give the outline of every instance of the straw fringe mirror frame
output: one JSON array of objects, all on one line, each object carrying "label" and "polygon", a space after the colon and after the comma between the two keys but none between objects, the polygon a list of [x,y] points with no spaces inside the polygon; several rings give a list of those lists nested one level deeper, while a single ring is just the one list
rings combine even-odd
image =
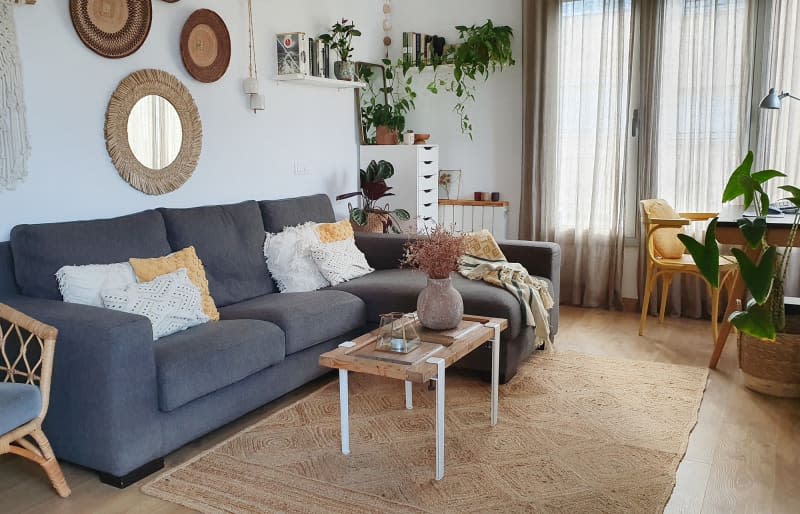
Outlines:
[{"label": "straw fringe mirror frame", "polygon": [[[105,128],[106,146],[113,163],[123,179],[136,189],[149,195],[159,195],[168,193],[181,187],[192,175],[198,163],[202,147],[202,125],[197,107],[188,89],[174,76],[161,70],[147,69],[135,72],[123,79],[112,96],[107,109]],[[177,112],[181,123],[182,135],[182,142],[177,156],[171,164],[160,170],[151,169],[140,162],[133,153],[129,140],[128,123],[132,109],[139,100],[150,95],[157,95],[169,101]]]}]

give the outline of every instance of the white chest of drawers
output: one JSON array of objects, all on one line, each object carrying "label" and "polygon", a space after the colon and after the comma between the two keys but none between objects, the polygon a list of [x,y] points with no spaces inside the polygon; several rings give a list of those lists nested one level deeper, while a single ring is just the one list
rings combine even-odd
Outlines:
[{"label": "white chest of drawers", "polygon": [[411,221],[403,227],[404,232],[422,232],[427,227],[435,226],[438,222],[438,193],[439,149],[438,145],[362,145],[360,149],[360,165],[363,170],[372,160],[386,160],[394,166],[395,174],[387,183],[395,195],[385,199],[393,209],[400,208],[408,210],[411,215]]}]

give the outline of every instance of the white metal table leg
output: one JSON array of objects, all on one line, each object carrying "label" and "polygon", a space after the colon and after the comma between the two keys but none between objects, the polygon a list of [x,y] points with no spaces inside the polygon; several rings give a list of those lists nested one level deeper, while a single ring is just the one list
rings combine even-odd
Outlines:
[{"label": "white metal table leg", "polygon": [[413,409],[413,401],[412,382],[408,381],[405,381],[405,399],[406,409],[411,410]]},{"label": "white metal table leg", "polygon": [[500,343],[500,325],[494,322],[486,323],[486,326],[494,329],[494,334],[492,342],[492,359],[491,382],[491,411],[490,420],[491,426],[495,426],[498,420],[499,384],[499,365]]},{"label": "white metal table leg", "polygon": [[445,403],[445,362],[443,358],[431,357],[426,362],[437,365],[436,392],[436,471],[435,476],[436,480],[442,480],[444,475],[445,443],[444,427],[445,419],[444,415]]},{"label": "white metal table leg", "polygon": [[[349,434],[349,402],[348,379],[348,371],[345,369],[339,369],[340,415],[341,443],[342,452],[345,456],[350,454]],[[344,348],[351,348],[355,346],[355,343],[348,341],[340,344],[339,347]]]}]

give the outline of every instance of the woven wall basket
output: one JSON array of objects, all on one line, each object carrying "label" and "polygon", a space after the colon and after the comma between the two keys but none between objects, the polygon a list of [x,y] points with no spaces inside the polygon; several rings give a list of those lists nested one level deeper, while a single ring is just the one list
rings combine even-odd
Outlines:
[{"label": "woven wall basket", "polygon": [[183,62],[190,75],[199,81],[209,83],[219,80],[225,73],[229,65],[231,56],[231,44],[229,32],[222,18],[216,13],[208,9],[201,9],[196,11],[189,17],[182,30],[180,41],[180,49]]},{"label": "woven wall basket", "polygon": [[795,316],[787,316],[787,333],[779,333],[775,343],[766,342],[740,333],[739,338],[739,361],[745,385],[750,389],[773,396],[795,398],[800,397],[800,320]]},{"label": "woven wall basket", "polygon": [[[191,177],[198,163],[202,147],[202,125],[197,107],[188,89],[176,78],[170,74],[160,70],[147,69],[135,72],[122,80],[109,102],[106,117],[105,132],[107,149],[111,158],[121,177],[137,190],[150,195],[161,195],[178,189]],[[177,156],[171,164],[160,170],[151,169],[140,162],[133,153],[128,138],[128,121],[133,108],[139,100],[150,95],[157,95],[169,101],[175,109],[181,122],[182,136],[181,146]]]},{"label": "woven wall basket", "polygon": [[149,33],[152,19],[152,0],[70,0],[69,9],[73,25],[79,37],[87,47],[103,57],[112,58],[121,58],[132,54],[138,50],[145,41]]}]

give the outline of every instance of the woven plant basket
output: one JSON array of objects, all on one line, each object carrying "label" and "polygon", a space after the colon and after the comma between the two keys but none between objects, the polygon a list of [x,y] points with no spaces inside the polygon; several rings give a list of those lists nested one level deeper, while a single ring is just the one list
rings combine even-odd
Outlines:
[{"label": "woven plant basket", "polygon": [[351,221],[354,231],[359,232],[380,233],[384,233],[385,224],[388,220],[388,215],[375,212],[369,212],[367,215],[367,223],[365,226],[361,226]]},{"label": "woven plant basket", "polygon": [[766,342],[740,333],[738,342],[739,348],[739,363],[744,380],[745,386],[752,390],[772,396],[788,398],[800,398],[800,316],[786,316],[786,332],[778,334],[775,343]]}]

